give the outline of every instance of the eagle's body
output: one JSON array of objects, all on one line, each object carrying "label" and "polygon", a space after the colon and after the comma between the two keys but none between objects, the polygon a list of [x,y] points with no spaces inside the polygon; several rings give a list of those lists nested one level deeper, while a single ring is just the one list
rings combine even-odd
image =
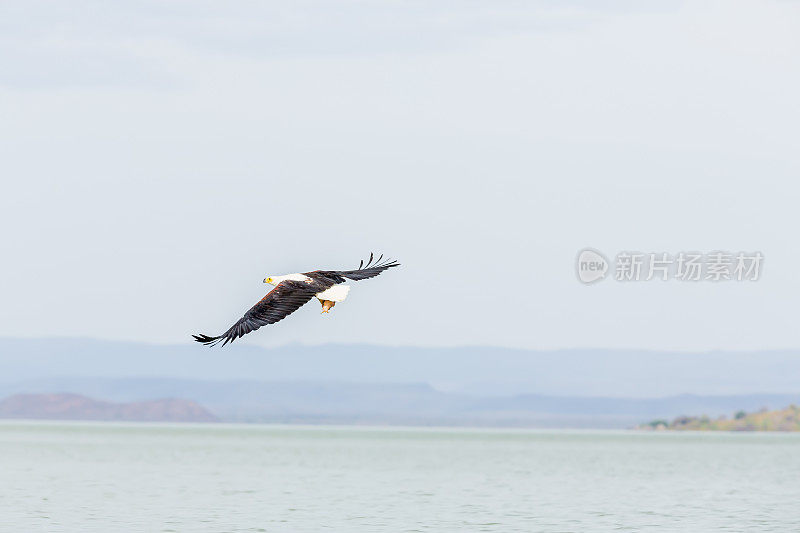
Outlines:
[{"label": "eagle's body", "polygon": [[[323,313],[328,313],[335,303],[343,301],[348,295],[350,286],[337,284],[323,290],[315,294],[315,297],[319,299],[323,306]],[[269,277],[265,279],[266,283],[276,286],[285,281],[298,281],[307,283],[312,287],[319,283],[319,288],[323,288],[327,286],[325,276],[321,276],[315,272],[311,272],[306,274],[298,273]]]},{"label": "eagle's body", "polygon": [[388,260],[381,263],[382,255],[373,266],[373,254],[365,266],[363,260],[358,269],[346,271],[330,271],[318,270],[310,272],[267,277],[263,281],[276,287],[249,310],[241,319],[222,335],[214,337],[201,334],[193,336],[195,340],[207,345],[214,345],[220,342],[224,345],[264,325],[275,323],[281,320],[315,297],[322,303],[322,313],[328,313],[333,306],[347,297],[350,287],[340,284],[349,279],[355,281],[371,278],[392,267],[399,266],[398,262]]}]

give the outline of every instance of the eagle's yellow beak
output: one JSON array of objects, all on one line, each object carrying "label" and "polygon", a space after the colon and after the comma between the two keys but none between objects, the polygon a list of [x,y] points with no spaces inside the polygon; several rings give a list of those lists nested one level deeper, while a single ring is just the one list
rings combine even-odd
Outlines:
[{"label": "eagle's yellow beak", "polygon": [[273,278],[269,277],[263,280],[264,283],[270,284],[272,283],[272,279]]}]

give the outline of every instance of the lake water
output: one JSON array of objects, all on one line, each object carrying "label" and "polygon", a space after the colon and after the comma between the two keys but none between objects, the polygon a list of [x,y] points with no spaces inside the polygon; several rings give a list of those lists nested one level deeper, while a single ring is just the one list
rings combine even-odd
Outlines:
[{"label": "lake water", "polygon": [[243,425],[163,425],[6,422],[0,423],[0,531],[145,531],[392,532],[535,531],[558,532],[615,531],[800,531],[800,434],[661,433],[332,427],[299,427]]}]

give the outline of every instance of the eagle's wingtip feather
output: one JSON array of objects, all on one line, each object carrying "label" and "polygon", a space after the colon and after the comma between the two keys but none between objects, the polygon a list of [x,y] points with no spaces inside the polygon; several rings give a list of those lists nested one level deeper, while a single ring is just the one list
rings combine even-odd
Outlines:
[{"label": "eagle's wingtip feather", "polygon": [[213,337],[203,334],[198,334],[196,335],[192,335],[195,341],[203,344],[207,346],[213,346],[217,344],[221,340],[222,336]]}]

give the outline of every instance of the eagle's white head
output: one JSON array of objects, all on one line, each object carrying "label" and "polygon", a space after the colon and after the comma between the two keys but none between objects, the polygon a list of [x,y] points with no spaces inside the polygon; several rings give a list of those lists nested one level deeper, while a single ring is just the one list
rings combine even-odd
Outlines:
[{"label": "eagle's white head", "polygon": [[267,276],[262,282],[276,286],[283,281],[287,280],[300,281],[312,281],[308,277],[302,274],[297,273],[293,274],[289,274],[280,276]]}]

